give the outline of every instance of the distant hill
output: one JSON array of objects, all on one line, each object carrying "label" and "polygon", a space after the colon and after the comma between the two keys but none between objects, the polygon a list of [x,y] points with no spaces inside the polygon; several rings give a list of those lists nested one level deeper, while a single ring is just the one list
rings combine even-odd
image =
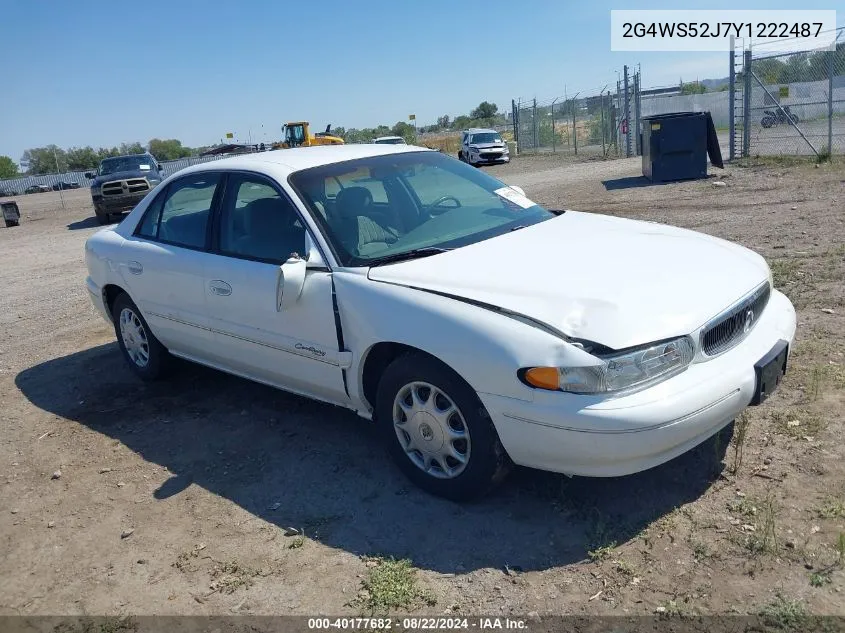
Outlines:
[{"label": "distant hill", "polygon": [[719,91],[720,88],[729,84],[729,77],[718,79],[709,79],[701,80],[700,83],[706,87],[708,92]]}]

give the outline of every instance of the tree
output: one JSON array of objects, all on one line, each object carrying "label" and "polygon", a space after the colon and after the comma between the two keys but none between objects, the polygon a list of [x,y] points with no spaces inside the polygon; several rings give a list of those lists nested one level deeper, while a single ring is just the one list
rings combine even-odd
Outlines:
[{"label": "tree", "polygon": [[450,115],[443,115],[437,118],[437,127],[444,129],[448,129],[450,126]]},{"label": "tree", "polygon": [[0,179],[14,178],[19,175],[18,167],[14,161],[9,156],[0,155]]},{"label": "tree", "polygon": [[63,172],[67,170],[67,161],[65,151],[53,144],[44,147],[28,149],[23,153],[22,162],[28,163],[28,173],[32,175],[54,174]]},{"label": "tree", "polygon": [[483,120],[489,123],[494,118],[498,111],[496,104],[491,103],[484,101],[469,114],[472,119]]},{"label": "tree", "polygon": [[682,80],[680,86],[680,91],[682,95],[688,95],[703,94],[707,92],[707,89],[705,85],[697,81],[693,82],[685,83]]},{"label": "tree", "polygon": [[407,143],[412,144],[416,142],[416,131],[413,126],[403,121],[401,121],[396,123],[390,131],[391,135],[402,137]]},{"label": "tree", "polygon": [[458,130],[462,130],[468,127],[472,124],[472,119],[465,115],[460,115],[454,119],[452,124],[452,128]]},{"label": "tree", "polygon": [[74,171],[82,171],[94,169],[97,167],[100,160],[100,154],[90,146],[83,147],[69,148],[66,154],[68,169]]},{"label": "tree", "polygon": [[183,146],[179,140],[175,139],[161,140],[163,139],[151,139],[149,142],[149,150],[151,154],[161,161],[174,160],[192,155],[191,149]]},{"label": "tree", "polygon": [[141,154],[145,152],[144,146],[139,142],[132,143],[121,143],[120,148],[120,155]]}]

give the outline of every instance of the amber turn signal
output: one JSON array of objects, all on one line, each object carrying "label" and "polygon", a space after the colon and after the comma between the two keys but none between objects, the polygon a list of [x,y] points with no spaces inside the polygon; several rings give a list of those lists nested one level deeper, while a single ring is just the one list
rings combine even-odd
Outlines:
[{"label": "amber turn signal", "polygon": [[559,370],[554,367],[535,367],[526,371],[524,375],[524,380],[529,384],[535,387],[544,389],[555,390],[559,389],[560,383],[560,377]]}]

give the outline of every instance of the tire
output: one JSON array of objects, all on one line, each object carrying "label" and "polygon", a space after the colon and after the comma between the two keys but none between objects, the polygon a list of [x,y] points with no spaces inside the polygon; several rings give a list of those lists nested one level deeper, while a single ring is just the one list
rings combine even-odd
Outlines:
[{"label": "tire", "polygon": [[97,220],[100,225],[106,225],[110,223],[111,217],[109,213],[102,213],[98,211],[95,212]]},{"label": "tire", "polygon": [[[149,382],[157,380],[165,375],[170,364],[171,356],[164,346],[158,341],[151,331],[146,321],[137,307],[126,293],[122,293],[115,299],[112,309],[113,322],[118,343],[124,359],[135,374],[143,380]],[[123,333],[126,328],[126,339]]]},{"label": "tire", "polygon": [[764,116],[761,120],[761,125],[765,128],[771,128],[774,124],[774,120],[772,117],[768,116]]},{"label": "tire", "polygon": [[458,154],[458,159],[462,162],[466,162],[463,155],[462,151],[459,151]]},{"label": "tire", "polygon": [[[388,451],[399,467],[410,480],[428,493],[456,501],[465,501],[487,492],[507,475],[511,464],[488,413],[475,392],[458,374],[432,357],[419,353],[411,353],[398,358],[389,365],[380,379],[376,400],[376,424]],[[438,421],[432,414],[451,410]],[[430,448],[426,451],[413,449],[417,445]],[[460,461],[453,456],[464,455],[465,461]]]},{"label": "tire", "polygon": [[790,114],[790,117],[793,123],[797,123],[801,121],[800,120],[799,116],[794,114]]}]

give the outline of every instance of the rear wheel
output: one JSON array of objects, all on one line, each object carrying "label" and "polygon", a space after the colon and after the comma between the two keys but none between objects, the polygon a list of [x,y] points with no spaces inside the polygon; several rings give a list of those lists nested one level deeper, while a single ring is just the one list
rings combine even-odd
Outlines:
[{"label": "rear wheel", "polygon": [[146,381],[152,381],[161,377],[165,374],[171,359],[169,353],[153,334],[137,307],[127,294],[122,293],[115,299],[112,309],[113,320],[118,343],[125,360],[137,376]]},{"label": "rear wheel", "polygon": [[765,128],[770,128],[774,125],[774,121],[773,117],[768,116],[764,116],[761,120],[761,125]]},{"label": "rear wheel", "polygon": [[439,361],[423,354],[408,354],[397,359],[386,369],[379,383],[376,406],[376,420],[388,451],[406,476],[418,486],[430,493],[454,500],[466,500],[484,493],[505,477],[511,465],[487,412],[474,390],[457,374]]}]

